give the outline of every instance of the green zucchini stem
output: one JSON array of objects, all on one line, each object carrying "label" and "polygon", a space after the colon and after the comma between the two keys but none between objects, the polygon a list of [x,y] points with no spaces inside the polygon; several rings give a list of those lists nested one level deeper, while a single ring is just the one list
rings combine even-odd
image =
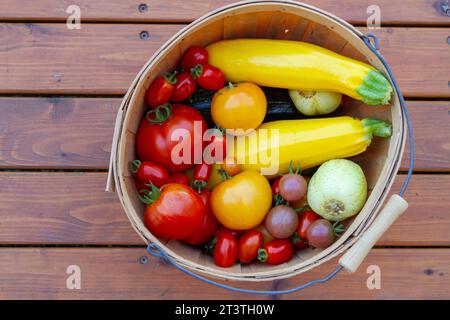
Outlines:
[{"label": "green zucchini stem", "polygon": [[378,119],[372,118],[364,118],[366,119],[361,120],[362,124],[370,139],[374,136],[386,138],[392,136],[392,124],[386,121]]}]

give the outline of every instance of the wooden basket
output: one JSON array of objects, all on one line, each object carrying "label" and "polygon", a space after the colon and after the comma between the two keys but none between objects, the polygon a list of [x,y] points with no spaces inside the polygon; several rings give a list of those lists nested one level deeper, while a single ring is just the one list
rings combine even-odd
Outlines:
[{"label": "wooden basket", "polygon": [[[341,112],[362,118],[367,117],[375,117],[391,121],[393,125],[393,136],[389,139],[374,139],[368,151],[352,159],[361,165],[367,177],[370,194],[364,207],[348,226],[346,231],[335,243],[325,250],[300,250],[290,262],[276,266],[255,263],[248,265],[237,264],[230,268],[222,268],[215,266],[210,256],[206,256],[197,248],[186,245],[178,241],[168,241],[156,238],[148,231],[143,222],[144,205],[139,201],[133,177],[129,170],[129,161],[135,159],[135,136],[139,123],[147,108],[144,98],[146,90],[155,77],[174,68],[185,50],[192,45],[205,46],[218,40],[234,38],[266,38],[299,40],[316,44],[352,58],[367,62],[383,72],[387,73],[382,63],[363,41],[359,31],[344,21],[322,10],[302,3],[287,1],[245,1],[224,7],[203,16],[181,30],[163,45],[150,59],[135,78],[122,103],[116,122],[107,190],[116,192],[133,227],[146,243],[156,243],[181,266],[201,274],[224,279],[256,281],[286,278],[306,271],[340,254],[354,244],[373,222],[387,195],[399,168],[406,138],[406,126],[398,95],[395,91],[391,106],[367,106],[352,100],[352,106]],[[359,249],[351,254],[351,261],[362,260],[375,241],[393,220],[392,207],[394,206],[398,212],[406,209],[406,203],[399,196],[390,205],[386,217]],[[348,271],[356,268],[348,265]]]}]

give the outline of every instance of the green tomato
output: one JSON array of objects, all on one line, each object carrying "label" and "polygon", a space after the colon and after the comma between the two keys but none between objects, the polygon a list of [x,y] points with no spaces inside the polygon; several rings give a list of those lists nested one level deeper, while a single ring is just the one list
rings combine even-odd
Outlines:
[{"label": "green tomato", "polygon": [[312,92],[293,90],[289,90],[289,94],[293,102],[298,110],[305,115],[309,116],[320,115],[328,114],[334,111],[340,106],[342,98],[342,94],[333,92],[322,92],[318,91],[316,92]]},{"label": "green tomato", "polygon": [[342,221],[358,213],[364,205],[367,198],[367,182],[361,167],[357,164],[349,160],[343,159],[335,159],[323,163],[312,177],[308,185],[307,200],[311,209],[324,218],[333,221]]}]

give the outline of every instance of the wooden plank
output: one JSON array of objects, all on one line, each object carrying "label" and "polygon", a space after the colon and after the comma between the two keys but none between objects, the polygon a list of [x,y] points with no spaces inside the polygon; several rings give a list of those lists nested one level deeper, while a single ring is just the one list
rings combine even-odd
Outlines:
[{"label": "wooden plank", "polygon": [[[0,172],[0,244],[98,244],[139,245],[144,244],[132,228],[115,195],[103,191],[106,180],[106,173],[22,172]],[[447,190],[450,188],[450,175],[414,175],[405,196],[411,205],[408,210],[381,239],[378,245],[439,246],[450,246],[450,234],[448,230],[450,219],[448,212],[450,205],[450,196]],[[404,176],[399,176],[392,191],[399,192]]]},{"label": "wooden plank", "polygon": [[122,99],[116,98],[63,98],[54,97],[50,98],[0,98],[0,168],[73,168],[107,169],[109,159],[113,132],[116,114]]},{"label": "wooden plank", "polygon": [[[449,171],[450,167],[450,101],[408,101],[407,106],[409,111],[413,129],[414,141],[415,170],[420,171]],[[410,158],[409,154],[409,144],[406,147],[401,170],[407,170]]]},{"label": "wooden plank", "polygon": [[[117,98],[13,98],[2,97],[0,101],[0,150],[0,168],[10,168],[14,169],[35,168],[81,169],[85,168],[104,169],[108,168],[113,127],[117,110],[121,100]],[[450,145],[448,139],[450,132],[450,103],[445,101],[407,101],[410,111],[413,124],[415,140],[415,170],[424,171],[450,171]],[[409,151],[407,148],[401,170],[408,169]],[[431,138],[434,143],[429,143]]]},{"label": "wooden plank", "polygon": [[[84,24],[82,30],[68,30],[64,24],[2,23],[0,27],[0,31],[3,36],[0,42],[0,93],[9,94],[13,93],[42,94],[124,94],[138,71],[150,57],[152,53],[176,32],[183,25],[99,24]],[[450,70],[450,61],[444,53],[448,48],[447,40],[448,30],[444,28],[386,28],[379,32],[382,52],[390,63],[405,95],[411,97],[450,97],[449,78],[443,70]],[[149,31],[149,39],[141,40],[139,35],[143,31]]]},{"label": "wooden plank", "polygon": [[38,244],[65,244],[69,243],[78,244],[143,244],[130,225],[115,194],[105,192],[106,173],[9,173],[1,172],[0,177],[0,231],[2,243]]},{"label": "wooden plank", "polygon": [[[189,22],[212,10],[238,1],[232,0],[192,0],[188,2],[180,0],[155,0],[151,1],[133,0],[117,0],[112,2],[107,0],[92,1],[86,0],[79,0],[75,3],[80,7],[82,21],[123,21],[158,22]],[[375,3],[370,0],[353,1],[344,5],[334,0],[311,0],[307,3],[313,5],[330,12],[352,23],[365,24],[368,17],[372,14],[371,5],[376,4],[380,9],[382,24],[445,25],[450,25],[449,16],[446,12],[445,1],[425,0],[379,0]],[[66,11],[71,1],[45,0],[31,3],[26,0],[0,0],[0,20],[24,20],[31,21],[40,20],[65,21],[69,15]],[[139,7],[145,3],[147,7]]]},{"label": "wooden plank", "polygon": [[[324,284],[320,284],[291,295],[281,296],[258,296],[233,293],[204,283],[189,277],[160,260],[151,257],[147,264],[139,264],[139,258],[147,253],[142,248],[0,248],[0,299],[198,299],[245,299],[254,298],[265,299],[270,298],[299,299],[449,299],[450,273],[450,249],[376,249],[372,250],[357,272],[351,275],[341,271],[336,277]],[[253,283],[229,282],[231,285],[260,290],[289,288],[325,276],[336,267],[336,259],[305,273],[287,280]],[[66,284],[68,275],[65,270],[72,265],[79,266],[81,273],[80,282],[81,286],[80,290],[68,290]],[[378,266],[380,271],[381,288],[369,290],[367,286],[368,279],[373,271],[368,274],[365,270],[372,265]]]},{"label": "wooden plank", "polygon": [[[0,41],[0,93],[14,93],[97,94],[124,94],[137,73],[156,50],[177,31],[183,26],[181,25],[122,25],[100,24],[84,24],[82,30],[68,30],[64,24],[0,24],[0,32],[3,36]],[[149,32],[149,38],[140,39],[140,33],[144,31]]]},{"label": "wooden plank", "polygon": [[[443,50],[448,50],[449,46],[448,39],[450,35],[448,29],[434,29],[408,28],[404,29],[400,28],[384,28],[380,30],[371,32],[377,35],[380,41],[380,52],[386,59],[392,69],[393,73],[398,81],[402,92],[405,96],[416,97],[450,97],[450,76],[443,70],[450,70],[450,60],[446,54],[442,54]],[[366,33],[367,29],[361,29]],[[438,78],[434,77],[438,74]],[[426,81],[427,85],[423,85]]]}]

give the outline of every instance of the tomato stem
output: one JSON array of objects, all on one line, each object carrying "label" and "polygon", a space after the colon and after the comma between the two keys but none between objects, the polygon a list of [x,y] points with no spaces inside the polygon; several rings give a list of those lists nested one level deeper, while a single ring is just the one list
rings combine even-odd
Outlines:
[{"label": "tomato stem", "polygon": [[190,73],[191,71],[191,76],[195,79],[196,79],[202,75],[203,71],[203,66],[200,64],[198,64],[191,68]]},{"label": "tomato stem", "polygon": [[291,241],[295,244],[296,244],[301,241],[302,241],[302,240],[299,235],[297,231],[291,236]]},{"label": "tomato stem", "polygon": [[150,190],[145,189],[140,191],[143,195],[140,195],[139,193],[139,198],[141,202],[148,205],[153,203],[159,198],[160,194],[160,189],[150,182],[146,184],[148,186],[152,189]]},{"label": "tomato stem", "polygon": [[[153,124],[157,123],[161,123],[168,119],[170,117],[172,110],[171,104],[167,103],[162,105],[161,105],[154,109],[152,109],[147,112],[146,117],[149,122]],[[152,118],[151,115],[155,115]]]},{"label": "tomato stem", "polygon": [[140,160],[136,159],[137,160],[130,161],[130,169],[132,173],[136,174],[138,170],[142,163]]},{"label": "tomato stem", "polygon": [[164,75],[165,80],[169,83],[173,85],[176,84],[177,81],[176,76],[178,72],[176,71],[178,70],[176,70],[171,73],[169,72]]},{"label": "tomato stem", "polygon": [[206,187],[207,183],[207,182],[199,180],[194,180],[192,183],[192,187],[198,191],[199,193]]},{"label": "tomato stem", "polygon": [[336,237],[340,237],[341,235],[345,230],[345,228],[343,224],[338,221],[336,221],[333,225],[333,232],[335,236]]},{"label": "tomato stem", "polygon": [[294,209],[296,212],[301,212],[306,210],[310,210],[310,208],[308,204],[305,205],[305,206]]},{"label": "tomato stem", "polygon": [[215,246],[218,240],[218,239],[219,238],[215,237],[213,238],[205,245],[205,249],[208,254],[212,255],[214,251]]},{"label": "tomato stem", "polygon": [[281,195],[277,193],[277,195],[276,193],[273,198],[274,204],[274,206],[282,205],[283,204],[288,206],[289,204],[290,203],[286,201]]},{"label": "tomato stem", "polygon": [[292,174],[297,174],[301,175],[300,164],[297,164],[296,170],[294,173],[293,168],[293,162],[291,159],[289,166],[289,173]]},{"label": "tomato stem", "polygon": [[227,170],[221,169],[218,170],[222,178],[222,181],[228,180],[232,178],[226,171]]},{"label": "tomato stem", "polygon": [[258,250],[258,252],[257,259],[261,262],[266,262],[268,258],[268,254],[266,250],[262,248]]},{"label": "tomato stem", "polygon": [[220,125],[215,125],[214,128],[215,129],[221,132],[222,136],[225,136],[226,134],[226,129],[219,126]]}]

